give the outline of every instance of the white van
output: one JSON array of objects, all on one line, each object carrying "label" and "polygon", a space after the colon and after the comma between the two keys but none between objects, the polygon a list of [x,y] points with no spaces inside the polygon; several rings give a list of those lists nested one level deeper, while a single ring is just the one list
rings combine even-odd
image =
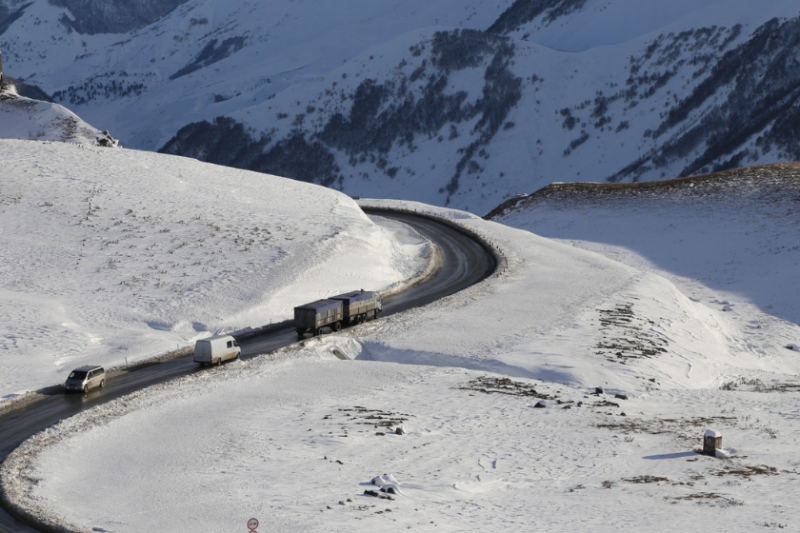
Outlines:
[{"label": "white van", "polygon": [[229,335],[220,335],[196,341],[194,353],[194,362],[199,363],[202,367],[206,364],[220,364],[226,360],[235,359],[239,357],[241,353],[241,349],[235,339]]}]

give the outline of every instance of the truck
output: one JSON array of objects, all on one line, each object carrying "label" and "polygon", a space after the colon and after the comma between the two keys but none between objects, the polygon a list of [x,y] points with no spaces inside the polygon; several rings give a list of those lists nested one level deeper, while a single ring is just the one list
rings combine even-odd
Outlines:
[{"label": "truck", "polygon": [[382,309],[382,303],[379,293],[370,291],[365,291],[363,290],[350,292],[331,297],[330,299],[342,301],[344,322],[347,325],[364,323],[370,315],[374,318],[378,318]]},{"label": "truck", "polygon": [[359,290],[346,293],[302,305],[294,308],[294,321],[297,334],[300,339],[304,338],[307,333],[317,336],[321,334],[322,328],[328,327],[334,332],[340,331],[343,325],[352,325],[365,322],[368,317],[378,318],[382,309],[382,304],[380,296],[377,292]]}]

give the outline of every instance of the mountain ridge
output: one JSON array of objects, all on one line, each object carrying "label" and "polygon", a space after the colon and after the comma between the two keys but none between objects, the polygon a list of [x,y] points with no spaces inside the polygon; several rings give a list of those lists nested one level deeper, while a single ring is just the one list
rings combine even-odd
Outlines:
[{"label": "mountain ridge", "polygon": [[[208,0],[175,1],[173,9],[150,24],[122,33],[79,33],[61,16],[78,17],[63,5],[88,6],[91,2],[63,1],[28,6],[0,37],[9,67],[94,123],[113,130],[127,146],[183,155],[332,186],[353,195],[402,197],[484,213],[508,197],[558,181],[644,181],[799,158],[795,115],[800,70],[793,59],[800,50],[797,9],[787,0],[757,8],[741,0],[679,2],[666,6],[622,0],[509,0],[493,7],[476,2],[429,5],[417,0],[375,6],[352,0],[337,13],[319,2],[311,13],[292,6]],[[35,45],[21,40],[24,32],[48,32],[63,49],[46,55]],[[22,8],[5,0],[6,13]],[[129,9],[144,9],[146,2],[132,2]]]}]

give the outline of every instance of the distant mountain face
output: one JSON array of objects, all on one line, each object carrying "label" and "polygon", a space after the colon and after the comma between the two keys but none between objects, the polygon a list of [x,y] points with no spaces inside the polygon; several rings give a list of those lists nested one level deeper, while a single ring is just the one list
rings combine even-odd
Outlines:
[{"label": "distant mountain face", "polygon": [[156,22],[179,6],[185,4],[188,0],[74,0],[49,0],[52,5],[68,9],[70,13],[64,13],[60,19],[64,25],[80,34],[119,34],[128,33]]},{"label": "distant mountain face", "polygon": [[114,132],[128,146],[190,156],[212,162],[277,174],[335,187],[354,195],[407,198],[484,212],[514,194],[532,191],[555,181],[643,181],[800,157],[797,110],[800,82],[800,8],[786,0],[757,5],[743,0],[677,0],[668,4],[651,0],[505,0],[488,6],[479,0],[342,1],[258,2],[207,0],[54,0],[38,3],[0,0],[0,48],[4,53],[7,72],[35,84],[91,122]]}]

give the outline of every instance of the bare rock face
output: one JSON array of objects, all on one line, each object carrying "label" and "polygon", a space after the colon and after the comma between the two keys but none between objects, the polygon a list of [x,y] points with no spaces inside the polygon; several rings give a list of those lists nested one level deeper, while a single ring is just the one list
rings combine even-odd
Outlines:
[{"label": "bare rock face", "polygon": [[98,146],[107,147],[119,147],[119,141],[111,136],[108,130],[104,130],[97,138],[96,141]]}]

